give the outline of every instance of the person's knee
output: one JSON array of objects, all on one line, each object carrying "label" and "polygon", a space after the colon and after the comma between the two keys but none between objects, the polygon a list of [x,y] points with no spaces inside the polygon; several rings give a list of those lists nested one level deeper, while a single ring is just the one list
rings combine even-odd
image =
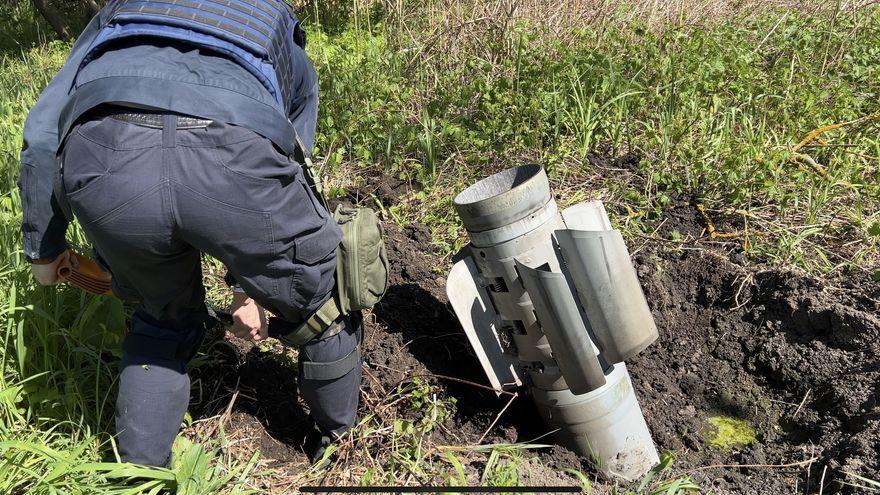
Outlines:
[{"label": "person's knee", "polygon": [[183,371],[181,363],[156,363],[139,357],[131,357],[125,360],[121,370],[116,408],[116,419],[117,441],[122,461],[155,466],[165,466],[169,463],[172,446],[189,403],[190,383],[188,375]]},{"label": "person's knee", "polygon": [[329,338],[315,340],[303,346],[300,353],[301,361],[299,379],[300,394],[309,405],[313,419],[325,433],[338,435],[343,433],[354,425],[359,400],[361,376],[361,359],[359,350],[360,328],[346,317],[345,328],[337,334]]}]

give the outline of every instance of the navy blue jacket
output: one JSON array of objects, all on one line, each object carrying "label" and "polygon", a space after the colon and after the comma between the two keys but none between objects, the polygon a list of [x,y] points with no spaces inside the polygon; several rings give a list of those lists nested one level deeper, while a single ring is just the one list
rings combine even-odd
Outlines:
[{"label": "navy blue jacket", "polygon": [[24,239],[24,254],[30,259],[54,258],[64,250],[67,221],[53,198],[53,183],[59,164],[57,156],[65,135],[79,117],[96,106],[107,103],[143,108],[166,110],[246,127],[270,139],[281,149],[292,155],[296,132],[300,136],[308,152],[313,147],[318,103],[317,75],[305,52],[297,48],[292,57],[299,80],[293,83],[291,114],[284,118],[275,108],[274,98],[250,72],[228,59],[190,47],[157,41],[149,43],[120,43],[80,68],[89,46],[100,29],[103,10],[87,26],[73,47],[64,65],[43,92],[25,122],[19,184],[23,211],[22,228]]}]

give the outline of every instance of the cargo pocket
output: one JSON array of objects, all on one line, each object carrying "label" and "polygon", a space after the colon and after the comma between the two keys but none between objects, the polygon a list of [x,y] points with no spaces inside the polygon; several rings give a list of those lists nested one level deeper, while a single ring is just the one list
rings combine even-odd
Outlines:
[{"label": "cargo pocket", "polygon": [[335,222],[328,218],[323,227],[313,232],[299,236],[295,240],[294,264],[299,265],[299,269],[291,284],[291,299],[304,310],[308,312],[314,311],[334,287],[335,280],[336,257],[335,252],[341,238],[341,233]]},{"label": "cargo pocket", "polygon": [[382,298],[387,290],[388,280],[389,264],[386,253],[380,225],[375,234],[364,241],[360,246],[361,267],[366,273],[361,276],[363,287],[361,287],[362,300],[360,302],[360,306],[371,307]]},{"label": "cargo pocket", "polygon": [[215,139],[225,142],[208,149],[217,165],[226,173],[238,180],[243,180],[260,186],[286,184],[291,182],[291,178],[298,176],[301,170],[300,165],[294,161],[279,153],[271,141],[248,129],[226,124],[213,124],[215,127],[209,127],[208,132],[216,135]]},{"label": "cargo pocket", "polygon": [[62,178],[64,190],[69,197],[76,196],[109,177],[111,163],[115,161],[115,151],[89,141],[78,134],[74,134],[69,137],[62,151],[61,159],[62,163]]},{"label": "cargo pocket", "polygon": [[341,238],[341,233],[334,221],[327,219],[322,227],[315,231],[307,234],[300,235],[294,240],[295,248],[295,258],[298,262],[302,262],[308,264],[315,264],[325,259],[334,252]]}]

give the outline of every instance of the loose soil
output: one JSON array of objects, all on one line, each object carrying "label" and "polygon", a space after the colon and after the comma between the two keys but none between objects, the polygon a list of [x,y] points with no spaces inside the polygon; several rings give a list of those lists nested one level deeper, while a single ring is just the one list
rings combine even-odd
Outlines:
[{"label": "loose soil", "polygon": [[[678,455],[668,476],[688,475],[705,490],[718,494],[817,493],[859,492],[844,484],[848,472],[880,479],[880,357],[880,286],[864,274],[824,281],[796,272],[744,265],[744,256],[705,249],[695,242],[674,243],[632,239],[633,262],[660,332],[660,340],[627,364],[642,408],[659,450],[673,450]],[[400,386],[418,376],[434,385],[441,397],[456,399],[456,414],[445,427],[433,431],[427,440],[434,445],[468,445],[476,443],[509,400],[468,382],[487,382],[448,304],[443,283],[448,266],[431,253],[429,230],[422,225],[386,226],[392,278],[387,296],[366,319],[364,395],[364,415]],[[218,339],[208,354],[217,358],[195,370],[194,415],[199,418],[230,411],[223,425],[232,437],[248,439],[276,469],[293,474],[309,467],[300,447],[310,424],[296,394],[294,361],[281,346],[261,347],[236,341],[233,349]],[[593,492],[604,493],[614,486],[594,473],[586,460],[560,447],[531,452],[522,469],[525,484],[577,484],[577,480],[558,471],[568,468],[581,470],[594,479]],[[529,399],[520,397],[504,412],[483,443],[528,442],[547,432]],[[754,444],[722,450],[710,446],[707,418],[720,415],[744,419],[757,434]],[[701,217],[685,202],[671,206],[659,233],[676,230],[698,239],[701,235]],[[388,205],[406,188],[399,183],[378,185],[379,199]],[[481,473],[482,465],[467,465],[468,474]],[[391,411],[407,418],[409,410]],[[229,408],[234,389],[240,391]]]}]

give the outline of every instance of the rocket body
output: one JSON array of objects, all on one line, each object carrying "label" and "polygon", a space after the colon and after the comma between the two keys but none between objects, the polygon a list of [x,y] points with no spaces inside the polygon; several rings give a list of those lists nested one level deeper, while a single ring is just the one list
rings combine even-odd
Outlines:
[{"label": "rocket body", "polygon": [[446,284],[450,302],[492,385],[499,390],[526,386],[547,426],[555,430],[558,442],[590,458],[601,472],[629,480],[641,478],[659,459],[623,361],[638,353],[657,338],[657,330],[619,232],[612,229],[601,202],[579,203],[560,212],[553,198],[545,171],[539,165],[524,165],[492,175],[460,193],[453,201],[471,240],[451,272]]}]

